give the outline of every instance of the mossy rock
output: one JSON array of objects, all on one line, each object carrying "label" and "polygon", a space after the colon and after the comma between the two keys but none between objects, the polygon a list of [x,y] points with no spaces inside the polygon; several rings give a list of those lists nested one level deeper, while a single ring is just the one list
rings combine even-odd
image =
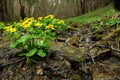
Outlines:
[{"label": "mossy rock", "polygon": [[69,44],[64,43],[60,42],[50,42],[51,48],[50,49],[55,52],[56,51],[62,52],[61,53],[60,55],[68,59],[78,61],[83,61],[87,59],[88,57],[86,53],[84,48],[78,48]]}]

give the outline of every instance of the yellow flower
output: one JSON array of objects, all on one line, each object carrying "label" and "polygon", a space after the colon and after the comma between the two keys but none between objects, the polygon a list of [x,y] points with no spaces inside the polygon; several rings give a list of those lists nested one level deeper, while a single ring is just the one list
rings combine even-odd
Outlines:
[{"label": "yellow flower", "polygon": [[18,30],[16,28],[12,28],[12,25],[10,25],[6,27],[6,31],[9,32],[16,32]]},{"label": "yellow flower", "polygon": [[54,17],[54,15],[47,15],[49,16],[45,16],[45,19],[49,18],[53,19]]},{"label": "yellow flower", "polygon": [[10,28],[10,32],[16,32],[18,30],[15,28]]},{"label": "yellow flower", "polygon": [[29,28],[34,20],[34,18],[32,17],[30,18],[25,19],[21,25],[23,28]]},{"label": "yellow flower", "polygon": [[45,29],[50,29],[55,30],[55,29],[54,25],[50,24],[46,26]]},{"label": "yellow flower", "polygon": [[28,18],[29,21],[34,21],[34,17],[30,17],[32,18]]},{"label": "yellow flower", "polygon": [[31,20],[31,22],[27,22],[27,23],[22,25],[23,28],[29,28],[31,26],[32,22]]},{"label": "yellow flower", "polygon": [[39,17],[38,20],[42,20],[43,18],[44,17]]},{"label": "yellow flower", "polygon": [[16,22],[13,22],[13,24],[16,24]]},{"label": "yellow flower", "polygon": [[26,20],[30,18],[26,17],[23,19]]},{"label": "yellow flower", "polygon": [[64,21],[62,20],[60,20],[56,23],[60,24],[64,24]]},{"label": "yellow flower", "polygon": [[6,29],[12,28],[12,25],[8,25],[10,26],[6,26]]},{"label": "yellow flower", "polygon": [[20,20],[21,23],[23,20]]},{"label": "yellow flower", "polygon": [[24,20],[21,26],[23,26],[28,23],[28,20]]},{"label": "yellow flower", "polygon": [[36,23],[35,26],[37,27],[42,26],[42,23]]}]

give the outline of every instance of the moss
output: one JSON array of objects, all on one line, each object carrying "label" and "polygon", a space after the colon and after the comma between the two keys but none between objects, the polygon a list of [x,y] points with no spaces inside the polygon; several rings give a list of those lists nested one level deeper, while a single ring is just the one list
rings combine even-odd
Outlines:
[{"label": "moss", "polygon": [[65,18],[66,23],[72,22],[76,22],[81,24],[85,24],[89,23],[100,20],[104,19],[106,16],[111,16],[116,13],[118,12],[114,10],[113,5],[114,4],[109,4],[108,6],[104,7],[98,9],[87,13],[77,17],[66,19]]},{"label": "moss", "polygon": [[78,60],[82,61],[86,59],[88,56],[86,55],[84,50],[82,49],[77,49],[76,47],[69,45],[68,45],[63,48],[61,49],[66,53],[64,55],[73,60]]},{"label": "moss", "polygon": [[74,74],[73,76],[72,74],[72,80],[81,80],[81,78],[78,74]]}]

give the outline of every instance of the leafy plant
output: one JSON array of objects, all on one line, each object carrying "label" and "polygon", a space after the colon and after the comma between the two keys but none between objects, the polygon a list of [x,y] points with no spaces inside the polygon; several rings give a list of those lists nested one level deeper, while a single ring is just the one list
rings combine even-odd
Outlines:
[{"label": "leafy plant", "polygon": [[91,24],[92,29],[94,30],[98,30],[100,25],[98,21],[94,22]]},{"label": "leafy plant", "polygon": [[108,26],[112,26],[116,24],[119,24],[120,22],[120,18],[118,17],[119,18],[114,18],[116,19],[112,18],[114,19],[110,18],[103,20],[99,21],[99,20],[91,23],[91,26],[93,30],[97,30],[100,29],[100,26],[105,26],[103,27]]},{"label": "leafy plant", "polygon": [[106,26],[112,26],[116,24],[116,23],[120,23],[120,19],[119,18],[115,19],[109,18],[111,19],[109,19],[105,21],[104,21],[103,25]]},{"label": "leafy plant", "polygon": [[0,30],[3,30],[5,26],[5,23],[2,23],[1,21],[0,26]]},{"label": "leafy plant", "polygon": [[119,37],[120,35],[120,26],[113,31],[114,35],[114,36]]},{"label": "leafy plant", "polygon": [[24,20],[20,20],[20,22],[16,23],[15,22],[11,25],[6,26],[4,30],[4,34],[7,35],[9,35],[10,38],[14,39],[14,41],[10,46],[11,48],[15,48],[22,49],[22,53],[19,54],[19,56],[26,56],[27,58],[27,63],[31,62],[29,58],[35,55],[37,55],[41,57],[45,57],[46,55],[46,50],[49,49],[50,45],[49,46],[49,41],[52,40],[52,41],[56,39],[56,34],[60,32],[61,30],[66,28],[66,26],[63,20],[56,19],[55,20],[54,15],[49,15],[47,16],[43,17],[39,17],[36,21],[33,17],[31,18],[25,18]]}]

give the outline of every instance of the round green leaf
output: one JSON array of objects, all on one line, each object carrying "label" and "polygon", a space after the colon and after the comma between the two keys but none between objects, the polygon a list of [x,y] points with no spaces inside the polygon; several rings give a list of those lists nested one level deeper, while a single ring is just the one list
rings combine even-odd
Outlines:
[{"label": "round green leaf", "polygon": [[26,55],[27,57],[31,57],[32,56],[37,52],[37,48],[33,48],[35,49],[29,50],[29,51]]},{"label": "round green leaf", "polygon": [[41,57],[45,57],[46,55],[45,51],[44,53],[43,50],[38,50],[37,54]]}]

